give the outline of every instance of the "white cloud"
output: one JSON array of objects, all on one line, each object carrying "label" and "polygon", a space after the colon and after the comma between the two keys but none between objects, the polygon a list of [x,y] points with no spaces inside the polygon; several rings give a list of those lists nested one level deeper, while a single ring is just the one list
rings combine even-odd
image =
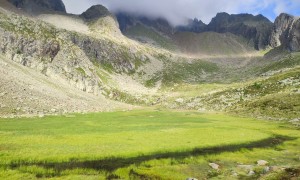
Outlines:
[{"label": "white cloud", "polygon": [[77,14],[81,13],[92,5],[97,4],[102,4],[110,10],[114,12],[121,11],[142,15],[145,15],[156,18],[157,17],[163,17],[169,20],[172,24],[176,25],[184,23],[187,18],[193,18],[195,17],[207,23],[219,12],[236,13],[251,13],[255,14],[262,13],[266,11],[273,11],[277,15],[282,12],[286,12],[289,13],[289,11],[293,12],[300,8],[300,0],[245,0],[241,1],[235,0],[169,0],[84,0],[86,1],[78,0],[63,0],[65,3],[68,12]]}]

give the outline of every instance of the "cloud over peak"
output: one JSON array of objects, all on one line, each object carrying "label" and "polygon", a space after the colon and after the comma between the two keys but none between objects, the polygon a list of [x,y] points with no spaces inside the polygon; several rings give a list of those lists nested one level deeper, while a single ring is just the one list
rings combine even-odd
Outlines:
[{"label": "cloud over peak", "polygon": [[262,14],[272,20],[283,11],[300,17],[300,0],[245,0],[241,1],[233,0],[179,0],[139,0],[84,0],[86,1],[78,0],[63,0],[69,13],[80,14],[91,6],[97,4],[101,4],[107,7],[110,11],[115,12],[121,11],[138,15],[144,15],[150,17],[157,18],[161,17],[167,19],[171,24],[176,25],[184,24],[187,19],[196,17],[206,23],[210,22],[211,18],[215,16],[219,12],[226,12],[232,14],[243,13]]}]

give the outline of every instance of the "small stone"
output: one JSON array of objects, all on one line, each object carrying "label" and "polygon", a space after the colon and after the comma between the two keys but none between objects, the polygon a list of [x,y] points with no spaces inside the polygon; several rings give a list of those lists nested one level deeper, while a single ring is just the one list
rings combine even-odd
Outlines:
[{"label": "small stone", "polygon": [[51,109],[51,112],[54,113],[58,110],[55,109]]},{"label": "small stone", "polygon": [[46,115],[42,114],[37,115],[40,117],[38,118],[41,118],[46,117],[44,116]]},{"label": "small stone", "polygon": [[268,162],[264,160],[258,160],[257,163],[258,166],[264,166],[268,164]]},{"label": "small stone", "polygon": [[277,166],[271,166],[270,169],[270,171],[277,171],[281,169]]},{"label": "small stone", "polygon": [[294,119],[289,121],[291,123],[296,123],[300,121],[299,119]]},{"label": "small stone", "polygon": [[7,93],[6,92],[2,92],[1,94],[0,92],[0,97],[2,97],[6,95]]},{"label": "small stone", "polygon": [[255,174],[255,172],[251,170],[250,172],[249,170],[248,176],[256,175]]},{"label": "small stone", "polygon": [[209,166],[214,169],[217,170],[219,169],[219,165],[215,163],[209,163]]},{"label": "small stone", "polygon": [[199,180],[196,178],[186,178],[186,180]]},{"label": "small stone", "polygon": [[183,103],[184,101],[184,99],[180,98],[179,98],[174,101],[178,103]]},{"label": "small stone", "polygon": [[268,173],[270,171],[270,167],[266,166],[264,169],[264,173]]}]

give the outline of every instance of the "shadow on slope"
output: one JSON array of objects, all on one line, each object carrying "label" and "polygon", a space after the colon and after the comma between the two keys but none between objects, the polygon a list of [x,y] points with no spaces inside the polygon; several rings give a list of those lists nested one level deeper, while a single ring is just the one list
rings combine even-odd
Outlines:
[{"label": "shadow on slope", "polygon": [[37,163],[26,163],[26,162],[18,164],[11,164],[9,168],[17,168],[23,166],[39,166],[48,169],[54,169],[56,173],[52,176],[57,176],[61,175],[61,172],[65,170],[78,169],[82,169],[80,168],[86,169],[103,170],[111,172],[119,168],[125,167],[134,164],[139,164],[143,162],[155,159],[172,158],[178,159],[185,158],[191,156],[201,155],[218,154],[225,152],[234,152],[239,151],[242,149],[266,148],[275,147],[287,141],[295,140],[297,138],[285,136],[275,135],[272,137],[248,143],[236,144],[221,146],[210,147],[204,148],[196,148],[192,150],[188,151],[176,152],[160,152],[148,155],[136,156],[138,157],[124,158],[113,157],[109,158],[100,160],[80,161],[75,160],[70,162],[54,163],[39,162]]}]

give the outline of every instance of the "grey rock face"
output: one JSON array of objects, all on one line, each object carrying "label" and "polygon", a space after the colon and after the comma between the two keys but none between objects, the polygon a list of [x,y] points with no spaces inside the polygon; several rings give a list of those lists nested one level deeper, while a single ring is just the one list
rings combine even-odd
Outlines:
[{"label": "grey rock face", "polygon": [[164,33],[162,34],[170,35],[174,33],[175,32],[175,28],[166,20],[162,18],[153,19],[145,16],[138,16],[126,13],[117,13],[116,15],[118,22],[120,26],[120,30],[123,32],[126,32],[126,30],[135,25],[140,24],[144,25],[144,26],[153,28],[159,32]]},{"label": "grey rock face", "polygon": [[207,31],[212,31],[220,33],[224,33],[228,32],[233,33],[233,34],[242,36],[248,39],[253,43],[255,48],[258,49],[263,49],[269,45],[269,39],[272,29],[272,23],[268,19],[261,15],[254,16],[250,14],[244,14],[230,15],[226,13],[218,13],[207,26]]},{"label": "grey rock face", "polygon": [[282,13],[276,18],[272,33],[271,32],[270,41],[270,45],[275,48],[281,46],[285,49],[292,51],[299,51],[300,49],[300,19],[296,17],[292,16],[288,14]]},{"label": "grey rock face", "polygon": [[30,13],[39,13],[42,11],[56,11],[66,13],[65,5],[64,4],[62,0],[7,0],[18,8],[21,8]]},{"label": "grey rock face", "polygon": [[296,19],[292,16],[284,13],[281,14],[276,18],[270,41],[270,45],[273,47],[277,47],[281,45],[282,43],[286,41],[288,37],[293,24],[295,20]]}]

